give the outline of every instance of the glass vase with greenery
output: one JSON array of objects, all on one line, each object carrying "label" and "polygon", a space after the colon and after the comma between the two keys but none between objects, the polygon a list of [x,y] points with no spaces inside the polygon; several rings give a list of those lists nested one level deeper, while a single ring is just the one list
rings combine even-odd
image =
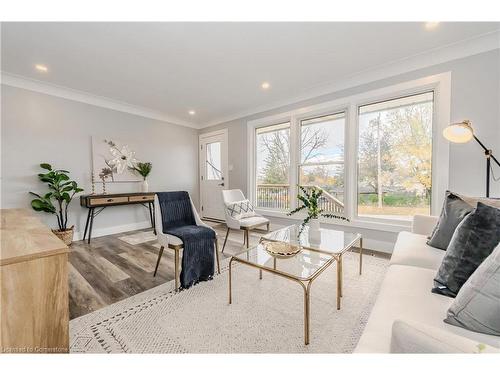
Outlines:
[{"label": "glass vase with greenery", "polygon": [[[44,173],[38,173],[39,180],[48,184],[49,192],[42,195],[32,192],[29,193],[37,197],[31,201],[31,205],[34,210],[40,212],[44,212],[56,215],[58,226],[58,230],[52,231],[61,238],[66,244],[71,243],[74,225],[68,228],[68,208],[75,194],[79,193],[83,191],[75,181],[70,180],[69,171],[58,169],[53,169],[51,165],[47,163],[43,163],[39,166],[48,172]],[[71,236],[69,241],[69,236]]]},{"label": "glass vase with greenery", "polygon": [[338,219],[346,221],[350,221],[345,217],[340,215],[336,215],[331,213],[325,213],[323,209],[320,206],[320,198],[323,193],[323,189],[316,187],[310,187],[306,188],[302,186],[298,186],[301,191],[297,196],[300,202],[300,206],[291,211],[286,215],[290,216],[303,210],[307,210],[307,217],[303,221],[301,225],[300,232],[301,234],[306,224],[312,221],[317,225],[317,229],[319,229],[319,218],[321,217]]}]

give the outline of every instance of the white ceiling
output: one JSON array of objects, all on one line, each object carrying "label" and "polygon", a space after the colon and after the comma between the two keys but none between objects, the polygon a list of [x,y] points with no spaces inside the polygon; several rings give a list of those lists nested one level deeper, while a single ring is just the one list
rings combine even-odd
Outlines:
[{"label": "white ceiling", "polygon": [[[175,121],[200,127],[289,100],[318,87],[334,83],[390,63],[494,31],[500,28],[500,23],[441,23],[433,30],[427,30],[422,23],[2,23],[2,71],[93,94],[158,112]],[[44,64],[49,68],[46,74],[34,69],[34,64]],[[263,81],[268,81],[272,87],[265,92],[260,86]],[[196,116],[189,116],[188,110],[196,110]]]}]

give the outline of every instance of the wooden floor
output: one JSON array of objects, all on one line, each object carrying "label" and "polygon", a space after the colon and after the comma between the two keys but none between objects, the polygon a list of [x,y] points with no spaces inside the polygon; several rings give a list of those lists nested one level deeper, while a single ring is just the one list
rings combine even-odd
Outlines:
[{"label": "wooden floor", "polygon": [[[116,234],[97,238],[93,238],[90,245],[82,241],[76,241],[71,245],[69,257],[69,289],[70,319],[81,316],[174,279],[174,252],[165,249],[156,277],[153,274],[159,250],[154,241],[131,245],[118,238],[139,232],[148,232],[148,230]],[[243,232],[233,231],[226,246],[225,254],[221,254],[220,259],[224,259],[242,248]],[[226,228],[224,224],[209,223],[217,232],[219,244],[222,249]],[[251,242],[257,242],[259,237],[253,235]]]},{"label": "wooden floor", "polygon": [[[135,231],[96,238],[93,238],[90,245],[82,241],[74,242],[70,248],[69,261],[69,285],[70,319],[81,316],[174,279],[174,253],[166,249],[163,254],[157,275],[153,277],[154,270],[159,250],[154,241],[131,245],[118,238],[142,231]],[[231,231],[225,252],[219,256],[221,260],[243,249],[243,231]],[[226,232],[225,224],[208,223],[216,230],[220,248],[221,250]],[[250,244],[256,244],[261,236],[258,232],[250,236]],[[382,253],[367,251],[364,254],[385,257],[388,257]]]}]

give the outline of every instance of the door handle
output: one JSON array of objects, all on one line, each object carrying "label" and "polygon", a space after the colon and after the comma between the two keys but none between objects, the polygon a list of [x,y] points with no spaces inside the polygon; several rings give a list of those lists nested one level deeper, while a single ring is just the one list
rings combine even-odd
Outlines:
[{"label": "door handle", "polygon": [[219,184],[217,185],[219,186],[225,186],[224,182],[223,182]]}]

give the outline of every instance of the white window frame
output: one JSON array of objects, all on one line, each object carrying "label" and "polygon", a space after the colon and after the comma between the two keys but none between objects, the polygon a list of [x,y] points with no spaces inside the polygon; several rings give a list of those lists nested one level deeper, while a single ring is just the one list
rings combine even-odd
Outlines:
[{"label": "white window frame", "polygon": [[[255,181],[256,164],[255,153],[255,128],[286,122],[290,121],[290,196],[295,197],[297,193],[296,186],[298,179],[298,167],[300,160],[300,120],[324,114],[331,114],[345,111],[346,115],[345,128],[344,162],[345,190],[344,195],[345,215],[351,221],[347,223],[329,219],[323,219],[323,221],[339,225],[396,232],[409,229],[411,225],[411,220],[402,220],[359,217],[357,213],[357,190],[358,186],[357,165],[358,134],[359,130],[358,115],[359,107],[371,103],[389,100],[430,91],[434,92],[432,140],[432,172],[431,215],[438,215],[449,183],[449,145],[442,135],[442,131],[450,122],[451,82],[451,72],[446,72],[361,93],[346,97],[253,120],[247,122],[248,150],[247,180],[248,194],[250,201],[255,203],[256,188]],[[269,216],[286,217],[285,213],[278,211],[258,209],[258,212]],[[291,198],[290,206],[292,210],[296,205],[296,199]]]}]

